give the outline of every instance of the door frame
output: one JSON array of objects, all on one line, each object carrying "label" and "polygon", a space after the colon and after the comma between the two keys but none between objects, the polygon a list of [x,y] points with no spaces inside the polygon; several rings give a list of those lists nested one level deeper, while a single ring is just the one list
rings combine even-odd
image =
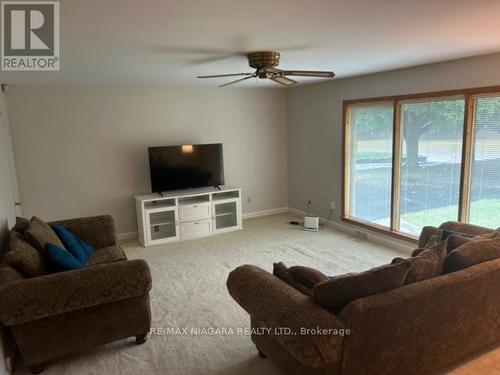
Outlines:
[{"label": "door frame", "polygon": [[[12,139],[12,134],[8,116],[5,112],[0,112],[0,129],[3,141],[3,147],[6,151],[7,162],[8,166],[8,171],[10,180],[12,203],[14,208],[15,216],[23,216],[22,204],[21,202],[17,176],[15,164],[15,158]],[[14,222],[9,224],[14,225]]]}]

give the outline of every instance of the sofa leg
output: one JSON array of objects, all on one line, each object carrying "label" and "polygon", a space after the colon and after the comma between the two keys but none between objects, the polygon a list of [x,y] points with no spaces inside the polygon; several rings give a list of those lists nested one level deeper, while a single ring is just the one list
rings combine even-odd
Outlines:
[{"label": "sofa leg", "polygon": [[147,340],[147,333],[142,333],[144,334],[137,335],[136,338],[136,345],[139,345],[144,344]]},{"label": "sofa leg", "polygon": [[258,352],[258,354],[259,358],[264,359],[268,358],[267,357],[261,350],[257,348]]},{"label": "sofa leg", "polygon": [[41,363],[29,366],[29,369],[32,374],[39,374],[43,372],[46,368],[47,363],[43,362],[45,363]]}]

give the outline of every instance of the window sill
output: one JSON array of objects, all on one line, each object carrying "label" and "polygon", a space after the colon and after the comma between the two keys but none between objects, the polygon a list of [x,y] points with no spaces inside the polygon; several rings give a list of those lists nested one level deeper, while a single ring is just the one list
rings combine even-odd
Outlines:
[{"label": "window sill", "polygon": [[395,238],[408,242],[412,244],[416,244],[419,242],[417,237],[399,232],[393,231],[386,227],[362,220],[349,217],[342,217],[341,220],[346,223],[354,225],[386,235]]}]

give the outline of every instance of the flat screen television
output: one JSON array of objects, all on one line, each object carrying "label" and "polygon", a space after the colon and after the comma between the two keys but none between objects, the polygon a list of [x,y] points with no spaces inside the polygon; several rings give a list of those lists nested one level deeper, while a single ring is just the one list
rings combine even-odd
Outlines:
[{"label": "flat screen television", "polygon": [[152,192],[163,192],[161,191],[177,190],[191,188],[224,185],[223,154],[223,148],[221,143],[216,144],[183,145],[154,147],[149,147],[149,161]]}]

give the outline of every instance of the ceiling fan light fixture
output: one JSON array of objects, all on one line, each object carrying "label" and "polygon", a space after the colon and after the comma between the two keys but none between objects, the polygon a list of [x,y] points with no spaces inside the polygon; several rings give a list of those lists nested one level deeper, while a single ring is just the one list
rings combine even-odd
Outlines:
[{"label": "ceiling fan light fixture", "polygon": [[256,69],[267,68],[273,68],[278,66],[280,58],[280,52],[264,51],[260,51],[258,52],[253,52],[248,54],[247,57],[250,66]]},{"label": "ceiling fan light fixture", "polygon": [[296,81],[286,77],[289,76],[299,76],[325,78],[332,78],[336,75],[330,71],[314,71],[292,70],[281,70],[275,67],[279,66],[280,52],[268,51],[260,51],[258,52],[252,52],[247,54],[249,66],[257,70],[253,73],[246,73],[226,74],[206,76],[199,76],[196,78],[214,78],[223,77],[244,76],[244,77],[221,85],[218,87],[225,87],[248,79],[253,77],[257,77],[261,79],[269,79],[286,86],[290,86],[296,84]]}]

